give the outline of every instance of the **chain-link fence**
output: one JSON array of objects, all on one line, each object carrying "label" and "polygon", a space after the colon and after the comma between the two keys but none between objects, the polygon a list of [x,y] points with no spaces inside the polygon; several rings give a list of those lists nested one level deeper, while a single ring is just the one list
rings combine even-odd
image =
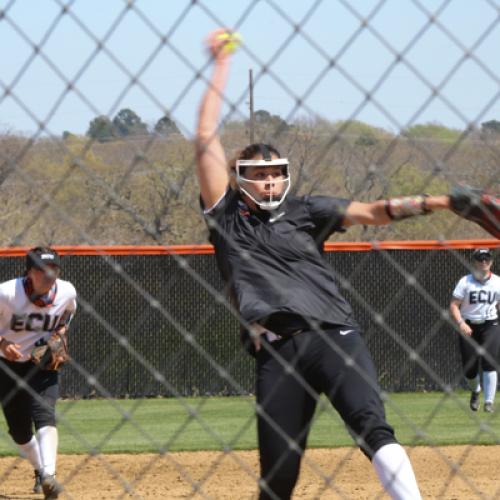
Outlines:
[{"label": "chain-link fence", "polygon": [[[84,367],[107,391],[101,394],[79,369],[67,367],[61,385],[61,395],[66,398],[111,397],[206,396],[250,394],[254,392],[253,360],[241,347],[238,321],[223,304],[214,302],[213,295],[199,284],[200,279],[216,291],[223,288],[212,253],[185,256],[185,265],[179,267],[172,255],[176,250],[155,255],[153,246],[147,254],[107,255],[122,271],[118,274],[113,267],[103,265],[101,255],[66,255],[64,259],[64,276],[77,284],[82,309],[72,324],[71,354],[75,363]],[[451,284],[449,276],[459,276],[466,272],[469,250],[456,249],[454,257],[437,245],[435,250],[381,250],[327,252],[325,257],[337,274],[350,285],[345,292],[361,324],[366,326],[365,337],[376,364],[382,372],[380,380],[383,389],[391,391],[442,390],[446,386],[459,387],[462,378],[456,333],[447,313]],[[4,280],[22,273],[24,258],[4,258],[1,263]],[[203,352],[199,353],[179,330],[190,333]],[[227,371],[232,383],[218,373],[214,360]],[[373,310],[384,316],[384,325],[372,321]],[[413,276],[418,284],[408,287],[409,276]],[[158,380],[157,373],[161,373],[168,385]],[[414,362],[410,364],[399,362],[406,357]],[[397,332],[397,338],[390,338],[388,331]],[[386,290],[382,295],[378,285],[382,283]]]},{"label": "chain-link fence", "polygon": [[[345,0],[137,1],[0,1],[2,72],[0,76],[0,187],[2,196],[0,282],[24,274],[23,248],[54,244],[64,256],[64,277],[77,287],[79,308],[71,328],[71,363],[63,369],[58,407],[60,438],[58,476],[69,498],[251,498],[257,492],[259,472],[255,431],[255,362],[240,345],[238,316],[230,304],[210,248],[173,246],[205,243],[208,233],[200,211],[193,141],[197,107],[210,79],[211,59],[202,46],[207,32],[226,25],[243,34],[243,44],[234,59],[219,131],[228,158],[252,140],[271,142],[291,161],[292,194],[329,195],[364,201],[418,193],[443,194],[459,182],[498,192],[500,173],[500,5],[497,1]],[[452,289],[460,277],[469,272],[471,249],[487,247],[498,253],[499,243],[477,226],[444,212],[381,227],[357,226],[334,238],[349,243],[329,248],[324,256],[341,290],[351,304],[376,365],[389,419],[410,454],[424,498],[499,498],[500,489],[493,470],[500,465],[498,414],[471,413],[462,373],[456,327],[447,313]],[[320,398],[295,498],[378,498],[384,495],[367,460],[356,449],[337,414]],[[31,467],[16,456],[18,452],[3,422],[0,428],[0,458],[0,497],[25,497],[31,491]]]}]

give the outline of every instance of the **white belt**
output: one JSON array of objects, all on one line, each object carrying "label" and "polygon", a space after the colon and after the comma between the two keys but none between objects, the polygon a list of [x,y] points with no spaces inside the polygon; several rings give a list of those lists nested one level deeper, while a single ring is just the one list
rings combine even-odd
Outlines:
[{"label": "white belt", "polygon": [[493,321],[496,319],[494,318],[487,320],[482,319],[478,319],[478,320],[473,319],[465,320],[469,323],[475,325],[480,325],[485,323],[488,321]]}]

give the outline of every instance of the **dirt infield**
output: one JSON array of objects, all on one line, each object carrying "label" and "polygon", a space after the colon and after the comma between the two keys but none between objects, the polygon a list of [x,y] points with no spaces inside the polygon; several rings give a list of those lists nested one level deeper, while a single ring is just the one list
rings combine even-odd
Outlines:
[{"label": "dirt infield", "polygon": [[[91,457],[84,455],[67,455],[59,457],[59,479],[64,482],[68,498],[80,499],[121,498],[173,499],[184,498],[243,499],[255,498],[258,464],[256,451],[225,453],[218,452],[174,453],[163,456],[149,454],[129,455],[104,455]],[[424,498],[457,499],[490,498],[500,498],[500,481],[497,474],[500,469],[500,447],[457,446],[436,448],[419,447],[409,450]],[[301,476],[294,495],[294,499],[363,499],[384,498],[375,475],[369,463],[358,450],[350,448],[308,450],[303,465]],[[10,457],[0,459],[0,498],[41,498],[41,495],[29,495],[32,484],[32,473],[26,461]],[[329,478],[334,479],[329,487],[324,480]]]}]

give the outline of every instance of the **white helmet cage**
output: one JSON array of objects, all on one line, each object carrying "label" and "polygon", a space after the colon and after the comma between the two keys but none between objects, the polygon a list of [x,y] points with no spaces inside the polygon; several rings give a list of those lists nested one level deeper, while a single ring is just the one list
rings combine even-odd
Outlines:
[{"label": "white helmet cage", "polygon": [[[236,181],[241,191],[249,197],[261,210],[273,210],[279,207],[284,200],[290,189],[290,181],[289,162],[287,158],[272,159],[269,149],[260,144],[263,158],[262,160],[252,159],[238,160],[236,163]],[[283,179],[272,180],[273,184],[284,183],[284,188],[277,197],[271,195],[267,200],[258,199],[254,193],[253,195],[248,187],[264,182],[260,180],[252,180],[245,177],[245,171],[247,167],[276,167],[281,167],[283,174]]]}]

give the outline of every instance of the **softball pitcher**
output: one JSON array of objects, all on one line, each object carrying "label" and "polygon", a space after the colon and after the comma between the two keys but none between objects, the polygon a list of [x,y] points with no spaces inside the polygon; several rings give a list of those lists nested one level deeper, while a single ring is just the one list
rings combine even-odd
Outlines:
[{"label": "softball pitcher", "polygon": [[[289,499],[294,488],[319,394],[324,393],[339,413],[359,446],[371,461],[386,491],[395,499],[420,499],[420,493],[408,456],[396,439],[392,427],[387,423],[374,366],[351,308],[336,286],[334,273],[322,257],[323,242],[332,234],[356,224],[380,225],[441,209],[453,209],[455,197],[419,195],[365,203],[332,197],[316,196],[297,197],[289,194],[291,184],[289,161],[269,144],[253,144],[243,149],[229,169],[217,131],[223,94],[229,71],[230,50],[225,48],[229,36],[221,29],[210,36],[208,44],[214,60],[214,70],[199,110],[197,137],[197,171],[203,209],[220,272],[230,291],[232,301],[241,318],[244,341],[256,359],[256,381],[258,436],[261,470],[260,499]],[[470,198],[468,192],[461,192],[461,202],[466,204]],[[496,223],[490,227],[497,231]]]}]

